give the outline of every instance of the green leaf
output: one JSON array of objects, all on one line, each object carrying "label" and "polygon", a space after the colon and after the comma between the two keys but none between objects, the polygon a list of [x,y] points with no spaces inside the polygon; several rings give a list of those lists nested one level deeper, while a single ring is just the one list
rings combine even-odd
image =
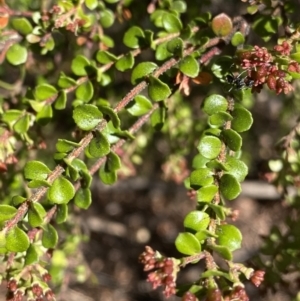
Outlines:
[{"label": "green leaf", "polygon": [[226,216],[225,211],[223,206],[212,204],[214,203],[208,203],[208,206],[216,213],[217,217],[221,220],[225,220]]},{"label": "green leaf", "polygon": [[142,95],[137,95],[134,99],[134,100],[129,103],[126,107],[127,110],[131,115],[136,116],[140,116],[145,114],[150,111],[152,107],[152,103],[146,97]]},{"label": "green leaf", "polygon": [[105,163],[104,165],[102,165],[99,171],[99,176],[101,180],[104,184],[111,185],[116,182],[117,178],[117,174],[116,171],[112,170],[113,171],[107,170],[106,165]]},{"label": "green leaf", "polygon": [[201,154],[197,154],[193,159],[192,166],[193,169],[197,169],[206,167],[206,163],[210,160],[202,156]]},{"label": "green leaf", "polygon": [[156,60],[161,61],[166,59],[172,56],[172,53],[168,51],[168,42],[165,42],[157,46],[156,50],[155,55]]},{"label": "green leaf", "polygon": [[19,134],[24,134],[28,131],[30,124],[30,118],[28,114],[27,114],[23,116],[14,124],[13,129]]},{"label": "green leaf", "polygon": [[131,79],[132,84],[136,85],[138,80],[143,80],[145,76],[146,76],[153,72],[157,67],[157,66],[155,63],[151,62],[143,62],[141,63],[140,63],[134,68],[132,72]]},{"label": "green leaf", "polygon": [[180,32],[183,26],[179,18],[173,14],[169,13],[164,13],[162,17],[162,24],[165,30],[170,33]]},{"label": "green leaf", "polygon": [[110,152],[110,144],[107,138],[101,133],[97,133],[97,136],[92,139],[88,147],[89,154],[94,158],[98,158],[102,157],[106,155]]},{"label": "green leaf", "polygon": [[71,151],[75,148],[80,146],[80,144],[76,142],[71,141],[64,139],[58,139],[58,142],[56,144],[56,149],[58,152],[67,153]]},{"label": "green leaf", "polygon": [[131,69],[134,65],[134,58],[131,52],[130,52],[126,54],[119,59],[118,60],[115,65],[116,69],[122,72],[127,71],[125,70]]},{"label": "green leaf", "polygon": [[238,132],[243,132],[248,130],[251,128],[253,121],[252,114],[246,109],[240,106],[241,107],[237,107],[235,104],[235,107],[232,113],[233,119],[231,125],[232,129]]},{"label": "green leaf", "polygon": [[94,88],[92,82],[88,80],[82,84],[76,89],[75,94],[77,99],[82,100],[85,102],[89,102],[92,98],[94,94]]},{"label": "green leaf", "polygon": [[62,205],[57,205],[57,208],[55,220],[57,224],[59,224],[63,223],[67,220],[68,214],[68,206],[65,204],[60,204]]},{"label": "green leaf", "polygon": [[27,266],[38,262],[39,258],[38,254],[34,245],[32,244],[30,244],[29,248],[27,250],[25,258],[25,266]]},{"label": "green leaf", "polygon": [[74,202],[77,207],[84,209],[88,209],[92,202],[91,192],[90,189],[84,188],[86,189],[80,188],[76,193],[76,194],[74,198]]},{"label": "green leaf", "polygon": [[94,129],[102,119],[102,114],[95,105],[85,104],[84,105],[80,105],[75,108],[73,112],[73,118],[77,126],[81,129],[87,131]]},{"label": "green leaf", "polygon": [[66,204],[73,198],[75,194],[75,190],[74,187],[71,182],[66,179],[65,177],[61,176],[55,180],[50,188],[49,187],[48,194],[48,198],[52,203],[59,204]]},{"label": "green leaf", "polygon": [[232,21],[229,16],[224,13],[222,13],[213,18],[211,26],[214,33],[218,36],[223,37],[231,33],[233,26]]},{"label": "green leaf", "polygon": [[224,126],[225,122],[232,120],[233,118],[229,113],[225,112],[219,112],[215,114],[214,114],[209,117],[209,121],[208,121],[210,126],[216,127],[220,127]]},{"label": "green leaf", "polygon": [[161,80],[150,75],[149,78],[148,93],[150,97],[153,101],[161,101],[166,99],[171,93],[171,91],[168,85],[162,82]]},{"label": "green leaf", "polygon": [[98,50],[98,52],[96,54],[96,59],[99,63],[103,64],[112,63],[110,62],[115,62],[117,61],[117,57],[113,54],[108,51]]},{"label": "green leaf", "polygon": [[240,233],[239,229],[232,225],[224,224],[226,225],[221,225],[217,227],[217,229],[216,233],[218,236],[218,243],[219,245],[227,247],[230,251],[234,251],[240,248],[241,248],[242,236],[241,231]]},{"label": "green leaf", "polygon": [[58,86],[64,89],[68,88],[72,86],[76,86],[77,85],[76,81],[72,78],[71,77],[67,77],[66,75],[62,73],[59,78],[58,82]]},{"label": "green leaf", "polygon": [[43,206],[39,203],[31,203],[28,212],[28,221],[31,227],[40,227],[43,222],[43,218],[45,217],[46,213],[46,212]]},{"label": "green leaf", "polygon": [[45,187],[49,187],[51,186],[50,183],[49,183],[45,180],[33,180],[29,182],[28,185],[29,188],[36,188]]},{"label": "green leaf", "polygon": [[204,212],[195,210],[188,213],[184,220],[184,226],[186,230],[190,232],[193,231],[197,232],[203,230],[205,230],[209,224],[210,220],[210,218],[208,214]]},{"label": "green leaf", "polygon": [[19,110],[8,110],[4,112],[1,119],[5,122],[12,125],[13,124],[18,120],[23,113]]},{"label": "green leaf", "polygon": [[195,58],[193,56],[189,55],[190,56],[187,56],[181,60],[178,66],[181,72],[185,74],[186,76],[191,77],[193,78],[197,76],[199,72],[199,64]]},{"label": "green leaf", "polygon": [[153,114],[152,114],[150,118],[151,120],[151,124],[154,129],[155,127],[155,130],[160,130],[163,126],[165,121],[166,113],[166,108],[161,106],[156,110],[155,110]]},{"label": "green leaf", "polygon": [[117,114],[112,108],[107,106],[102,105],[100,106],[99,107],[100,111],[104,114],[102,115],[107,115],[110,119],[113,125],[116,129],[119,129],[121,124],[121,122]]},{"label": "green leaf", "polygon": [[127,47],[132,48],[138,48],[140,47],[140,43],[141,39],[143,41],[145,37],[145,35],[143,31],[140,27],[136,26],[133,26],[127,30],[124,36],[123,41],[123,42]]},{"label": "green leaf", "polygon": [[207,168],[199,168],[191,173],[190,178],[190,186],[196,190],[203,186],[211,185],[212,184],[214,179],[213,178],[211,170]]},{"label": "green leaf", "polygon": [[186,12],[187,7],[187,3],[184,1],[175,1],[171,4],[171,8],[176,11],[180,13],[182,13]]},{"label": "green leaf", "polygon": [[57,90],[54,86],[44,83],[39,85],[35,88],[35,89],[34,93],[35,97],[38,101],[43,101],[48,99],[57,95],[58,91]]},{"label": "green leaf", "polygon": [[183,41],[181,38],[178,37],[168,42],[167,43],[167,51],[177,57],[182,57],[183,55],[183,50],[184,46]]},{"label": "green leaf", "polygon": [[243,182],[248,173],[248,168],[246,164],[242,161],[236,158],[229,156],[228,155],[225,164],[225,165],[227,169],[226,173],[230,174],[236,178],[238,182]]},{"label": "green leaf", "polygon": [[78,76],[83,76],[87,75],[87,68],[91,65],[90,61],[84,56],[82,55],[78,55],[72,60],[71,67],[71,68],[74,74]]},{"label": "green leaf", "polygon": [[240,193],[241,192],[241,188],[240,184],[237,179],[233,176],[229,174],[225,174],[221,177],[220,182],[220,190],[222,194],[226,199],[231,200],[235,199]]},{"label": "green leaf", "polygon": [[57,245],[58,239],[58,235],[56,229],[50,224],[48,224],[44,226],[43,230],[42,239],[42,246],[48,249],[53,249]]},{"label": "green leaf", "polygon": [[226,111],[228,107],[228,103],[226,99],[221,95],[214,94],[212,95],[211,95],[204,100],[203,106],[203,110],[206,114],[211,115],[215,114],[219,112],[226,112]]},{"label": "green leaf", "polygon": [[[222,257],[226,260],[232,260],[233,256],[231,251],[226,246],[214,245],[210,245],[209,248],[210,248],[214,251],[216,252]],[[204,276],[206,276],[205,274]],[[202,276],[203,278],[203,275]]]},{"label": "green leaf", "polygon": [[2,204],[0,206],[0,224],[7,220],[11,219],[17,212],[17,209],[14,207],[8,205]]},{"label": "green leaf", "polygon": [[50,122],[50,121],[53,116],[53,112],[52,107],[49,103],[49,105],[44,105],[41,111],[39,111],[36,117],[37,122],[41,125],[45,125]]},{"label": "green leaf", "polygon": [[54,105],[54,108],[57,110],[62,110],[66,108],[67,99],[67,95],[65,90],[61,90],[59,93]]},{"label": "green leaf", "polygon": [[115,18],[115,16],[113,12],[109,9],[106,9],[100,12],[100,16],[99,21],[101,25],[105,28],[108,28],[112,26],[114,22]]},{"label": "green leaf", "polygon": [[228,147],[231,150],[236,152],[240,150],[242,146],[242,139],[240,135],[235,131],[231,129],[227,129],[222,131],[222,137],[225,143]]},{"label": "green leaf", "polygon": [[204,187],[203,187],[198,190],[197,193],[197,201],[200,202],[211,202],[216,194],[218,190],[218,187],[215,185],[209,185]]},{"label": "green leaf", "polygon": [[51,171],[45,164],[39,161],[31,161],[27,162],[24,168],[24,175],[26,179],[33,180],[45,180],[48,176],[48,175]]},{"label": "green leaf", "polygon": [[196,236],[190,233],[186,232],[182,233],[180,233],[177,237],[175,241],[175,245],[178,251],[183,254],[188,255],[193,255],[201,252],[201,246],[199,241],[196,237]]},{"label": "green leaf", "polygon": [[30,244],[28,236],[25,232],[18,227],[13,227],[15,228],[10,229],[6,237],[6,249],[10,252],[22,252],[26,251],[29,247]]},{"label": "green leaf", "polygon": [[28,54],[27,49],[19,44],[15,44],[11,46],[6,53],[6,58],[10,64],[17,66],[18,65],[25,63],[27,60]]},{"label": "green leaf", "polygon": [[[14,196],[12,199],[12,204],[15,206],[17,206],[21,204],[25,201],[27,200],[27,199],[21,196]],[[1,222],[1,213],[4,212],[3,215],[8,216],[9,216],[9,213],[6,214],[4,208],[2,211],[1,206],[3,205],[0,205],[0,224]],[[6,204],[5,206],[7,206]]]},{"label": "green leaf", "polygon": [[236,31],[231,40],[232,45],[236,47],[237,46],[241,45],[241,44],[245,43],[245,39],[244,35],[240,32],[238,31],[237,33]]},{"label": "green leaf", "polygon": [[26,35],[32,32],[33,29],[31,24],[26,18],[22,17],[23,18],[13,18],[11,22],[12,27],[22,35]]},{"label": "green leaf", "polygon": [[216,137],[212,136],[204,136],[200,141],[200,142],[197,147],[197,148],[202,156],[206,158],[211,159],[217,158],[220,153],[222,147],[222,143],[221,140]]},{"label": "green leaf", "polygon": [[86,5],[88,9],[93,10],[97,8],[98,4],[98,0],[85,0],[85,5]]}]

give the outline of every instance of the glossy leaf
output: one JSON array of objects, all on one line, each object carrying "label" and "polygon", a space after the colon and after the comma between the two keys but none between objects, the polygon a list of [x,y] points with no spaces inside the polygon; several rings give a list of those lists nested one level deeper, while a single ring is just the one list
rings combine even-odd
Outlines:
[{"label": "glossy leaf", "polygon": [[230,174],[236,178],[238,182],[243,182],[248,173],[248,168],[246,164],[242,161],[236,158],[229,156],[228,155],[225,164],[225,165],[227,169],[226,173]]},{"label": "glossy leaf", "polygon": [[84,56],[82,55],[78,55],[72,60],[71,67],[71,68],[74,74],[78,76],[83,76],[87,75],[87,67],[91,66],[90,65],[90,61]]},{"label": "glossy leaf", "polygon": [[231,41],[232,45],[236,47],[237,46],[243,44],[245,42],[245,38],[243,34],[240,32],[235,32],[235,33],[232,38]]},{"label": "glossy leaf", "polygon": [[25,232],[18,227],[16,226],[9,231],[6,237],[6,249],[10,252],[22,252],[26,251],[29,247],[30,244],[28,236]]},{"label": "glossy leaf", "polygon": [[60,204],[62,205],[57,205],[56,215],[55,220],[57,224],[59,224],[63,223],[67,220],[68,214],[68,206],[65,204]]},{"label": "glossy leaf", "polygon": [[75,190],[73,185],[65,177],[61,176],[55,180],[50,188],[49,187],[48,194],[48,198],[52,203],[59,204],[66,204],[73,198],[75,194]]},{"label": "glossy leaf", "polygon": [[33,180],[45,180],[51,171],[45,164],[39,161],[31,161],[27,162],[24,168],[24,175],[26,179]]},{"label": "glossy leaf", "polygon": [[101,11],[99,21],[101,25],[105,28],[108,28],[112,26],[114,22],[115,18],[115,17],[114,13],[110,10],[108,9],[104,9],[106,10]]},{"label": "glossy leaf", "polygon": [[1,204],[0,207],[0,223],[2,223],[7,220],[11,219],[17,212],[17,210],[16,208],[9,205]]},{"label": "glossy leaf", "polygon": [[30,244],[29,248],[27,250],[25,258],[25,266],[33,264],[38,262],[39,257],[35,247],[33,244]]},{"label": "glossy leaf", "polygon": [[224,207],[220,205],[216,205],[212,203],[208,203],[208,206],[216,213],[217,217],[221,220],[225,220],[226,216],[225,212],[225,208]]},{"label": "glossy leaf", "polygon": [[175,245],[178,251],[183,254],[188,255],[193,255],[201,252],[201,246],[199,240],[193,234],[186,232],[182,233],[180,233],[177,237],[175,241]]},{"label": "glossy leaf", "polygon": [[220,190],[222,194],[226,199],[231,200],[235,199],[240,193],[241,192],[241,188],[240,184],[237,179],[233,176],[229,174],[225,174],[221,177],[220,182]]},{"label": "glossy leaf", "polygon": [[102,114],[95,105],[85,104],[84,105],[80,105],[75,108],[73,112],[73,118],[77,126],[81,129],[87,131],[91,130],[96,127],[96,125],[100,122],[102,118]]},{"label": "glossy leaf", "polygon": [[217,229],[216,233],[218,236],[218,243],[219,245],[227,247],[230,251],[234,251],[240,248],[241,246],[242,239],[242,235],[238,228],[232,225],[226,224],[225,225],[221,225],[217,227]]},{"label": "glossy leaf", "polygon": [[179,18],[173,14],[169,13],[164,13],[162,17],[162,24],[164,28],[167,32],[172,33],[179,32],[182,28],[182,24]]},{"label": "glossy leaf", "polygon": [[13,127],[14,130],[19,134],[24,134],[28,131],[30,124],[30,119],[28,114],[27,114],[23,116],[18,120],[17,120]]},{"label": "glossy leaf", "polygon": [[153,101],[161,101],[166,99],[171,93],[171,91],[168,85],[164,83],[159,79],[150,75],[149,78],[148,93],[150,97]]},{"label": "glossy leaf", "polygon": [[126,108],[129,113],[134,116],[140,116],[145,114],[150,111],[152,107],[152,103],[146,97],[142,95],[137,95],[134,99],[134,100],[129,103]]},{"label": "glossy leaf", "polygon": [[110,119],[113,125],[116,129],[119,129],[121,125],[121,122],[118,115],[117,114],[111,107],[107,106],[99,106],[100,111],[104,114],[102,115],[107,115]]},{"label": "glossy leaf", "polygon": [[27,49],[19,44],[13,44],[8,50],[6,53],[6,58],[10,64],[17,66],[18,65],[25,63],[27,60],[28,54]]},{"label": "glossy leaf", "polygon": [[88,147],[89,154],[93,157],[95,158],[99,158],[104,156],[108,154],[110,151],[110,144],[108,140],[102,133],[98,133],[96,137],[93,138]]},{"label": "glossy leaf", "polygon": [[42,101],[57,95],[57,91],[55,87],[51,85],[47,84],[40,84],[35,88],[35,92],[34,93],[37,100]]},{"label": "glossy leaf", "polygon": [[44,216],[45,218],[46,212],[43,206],[39,203],[32,203],[29,208],[28,213],[28,221],[31,227],[39,227],[43,222],[43,221]]},{"label": "glossy leaf", "polygon": [[151,62],[143,62],[141,63],[140,63],[134,68],[132,72],[131,79],[132,84],[136,84],[138,80],[142,80],[146,76],[153,72],[157,67],[157,66],[155,63]]},{"label": "glossy leaf", "polygon": [[209,124],[214,127],[222,127],[225,123],[226,122],[232,120],[233,118],[229,113],[225,112],[219,112],[215,114],[214,114],[209,117]]},{"label": "glossy leaf", "polygon": [[86,189],[80,188],[76,193],[74,198],[74,202],[77,207],[84,209],[88,209],[92,202],[91,192],[90,189]]},{"label": "glossy leaf", "polygon": [[56,229],[50,224],[48,224],[44,226],[42,236],[42,246],[48,249],[53,249],[57,245],[58,239],[58,235]]},{"label": "glossy leaf", "polygon": [[193,78],[197,76],[199,72],[199,64],[195,58],[193,56],[189,55],[190,56],[187,56],[180,61],[179,66],[180,71],[186,75],[186,76],[191,77]]},{"label": "glossy leaf", "polygon": [[33,29],[31,24],[26,18],[22,17],[23,18],[16,18],[12,19],[11,24],[13,28],[21,34],[24,35],[26,35],[32,32]]},{"label": "glossy leaf", "polygon": [[160,130],[163,126],[165,121],[166,115],[166,108],[161,106],[156,110],[154,112],[151,116],[150,118],[152,127],[156,129],[156,130]]},{"label": "glossy leaf", "polygon": [[61,90],[58,94],[58,96],[55,102],[54,107],[57,110],[62,110],[66,108],[67,99],[67,95],[65,90]]},{"label": "glossy leaf", "polygon": [[87,81],[82,84],[76,89],[75,94],[78,100],[79,99],[85,101],[83,102],[88,102],[92,99],[94,92],[94,88],[92,83],[90,82],[92,81]]},{"label": "glossy leaf", "polygon": [[96,55],[96,59],[99,63],[103,64],[112,63],[110,62],[115,62],[117,61],[117,57],[113,54],[107,51],[99,50]]},{"label": "glossy leaf", "polygon": [[225,143],[229,149],[236,152],[240,150],[242,145],[242,139],[240,135],[235,131],[231,129],[227,129],[222,131],[222,137]]},{"label": "glossy leaf", "polygon": [[39,111],[36,117],[37,122],[41,125],[45,125],[50,122],[50,121],[53,116],[53,112],[52,107],[49,103],[49,105],[44,105],[41,111]]},{"label": "glossy leaf", "polygon": [[85,0],[84,2],[88,9],[93,10],[97,8],[98,4],[98,0]]},{"label": "glossy leaf", "polygon": [[187,214],[184,220],[184,226],[187,231],[193,231],[197,232],[203,230],[205,230],[209,224],[210,220],[210,218],[208,214],[204,212],[195,210],[196,211],[192,211]]},{"label": "glossy leaf", "polygon": [[140,27],[136,26],[133,26],[127,30],[125,34],[123,39],[123,43],[128,47],[133,48],[139,48],[140,46],[140,42],[145,36],[144,32],[143,31]]},{"label": "glossy leaf", "polygon": [[238,132],[243,132],[248,130],[251,128],[253,121],[252,114],[246,109],[240,106],[241,107],[235,107],[235,108],[232,113],[233,119],[231,125],[232,129]]},{"label": "glossy leaf", "polygon": [[213,159],[217,157],[220,153],[222,147],[222,143],[220,139],[216,137],[212,136],[203,136],[205,137],[201,138],[199,145],[197,147],[199,151],[202,156],[209,159]]},{"label": "glossy leaf", "polygon": [[127,71],[125,70],[131,69],[134,65],[134,58],[131,52],[130,52],[126,54],[119,59],[118,60],[115,65],[116,69],[122,72]]},{"label": "glossy leaf", "polygon": [[164,42],[164,43],[158,45],[156,49],[155,56],[156,60],[161,61],[166,59],[172,56],[172,53],[168,51],[168,42]]},{"label": "glossy leaf", "polygon": [[215,114],[219,112],[226,112],[226,111],[228,107],[228,103],[226,99],[222,96],[217,94],[212,94],[214,95],[211,95],[204,100],[203,106],[203,110],[206,114],[211,115]]},{"label": "glossy leaf", "polygon": [[204,187],[203,187],[198,190],[197,193],[197,201],[202,202],[211,202],[216,194],[218,190],[218,187],[214,185],[209,185]]},{"label": "glossy leaf", "polygon": [[168,42],[166,46],[167,46],[167,51],[175,56],[180,57],[184,56],[183,55],[183,49],[184,45],[183,44],[183,40],[180,38],[178,37]]},{"label": "glossy leaf", "polygon": [[232,30],[233,26],[232,21],[229,16],[224,13],[222,13],[213,18],[212,23],[212,29],[217,36],[223,37],[229,34]]},{"label": "glossy leaf", "polygon": [[58,82],[58,86],[65,89],[70,87],[72,86],[76,86],[77,84],[75,80],[71,77],[67,77],[66,75],[62,73],[59,78]]},{"label": "glossy leaf", "polygon": [[75,142],[63,139],[58,139],[58,142],[56,144],[56,149],[58,152],[67,153],[71,151],[75,148],[79,146],[80,146],[80,144]]},{"label": "glossy leaf", "polygon": [[209,185],[213,183],[213,178],[211,170],[207,168],[201,168],[192,172],[190,178],[190,183],[191,187],[197,190],[198,189],[203,186],[205,186]]},{"label": "glossy leaf", "polygon": [[232,260],[233,256],[230,250],[230,249],[225,246],[219,245],[210,245],[210,248],[214,251],[216,252],[222,257],[226,260]]},{"label": "glossy leaf", "polygon": [[104,184],[111,185],[116,182],[117,178],[117,174],[116,171],[112,170],[107,170],[105,165],[106,164],[102,165],[99,171],[99,176],[101,180]]}]

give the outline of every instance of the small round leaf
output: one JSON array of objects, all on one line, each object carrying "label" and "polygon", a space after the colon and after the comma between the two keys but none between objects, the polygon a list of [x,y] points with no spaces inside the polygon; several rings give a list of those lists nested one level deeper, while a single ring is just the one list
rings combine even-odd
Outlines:
[{"label": "small round leaf", "polygon": [[65,222],[67,220],[68,214],[68,206],[65,204],[60,204],[62,205],[58,205],[57,208],[56,215],[55,219],[56,223],[60,224]]},{"label": "small round leaf", "polygon": [[129,28],[126,32],[123,39],[123,43],[128,47],[133,48],[138,48],[141,46],[139,45],[141,38],[142,40],[145,36],[145,35],[143,31],[140,27],[136,26],[132,26],[134,27]]},{"label": "small round leaf", "polygon": [[87,67],[90,66],[90,62],[85,56],[81,55],[77,55],[72,61],[71,66],[71,68],[74,74],[78,76],[83,76],[87,75]]},{"label": "small round leaf", "polygon": [[122,72],[126,71],[127,70],[132,68],[134,64],[134,58],[131,52],[129,52],[123,56],[117,61],[115,65],[116,69]]},{"label": "small round leaf", "polygon": [[184,227],[185,227],[187,231],[193,231],[197,232],[203,230],[205,230],[209,224],[210,220],[209,216],[207,213],[200,211],[195,210],[188,213],[184,220]]},{"label": "small round leaf", "polygon": [[211,170],[207,168],[199,168],[191,173],[190,180],[190,186],[195,189],[199,189],[202,186],[206,186],[212,184],[214,179],[213,178]]},{"label": "small round leaf", "polygon": [[232,27],[233,27],[232,21],[229,16],[224,13],[222,13],[213,18],[212,23],[212,29],[217,36],[219,36],[223,37],[227,35],[232,31]]},{"label": "small round leaf", "polygon": [[45,84],[41,84],[36,87],[34,92],[35,96],[38,101],[43,101],[47,99],[57,95],[57,91],[58,92],[54,86],[47,84],[43,83]]},{"label": "small round leaf", "polygon": [[0,223],[4,222],[5,221],[10,219],[16,214],[17,210],[16,208],[8,205],[2,204],[0,206]]},{"label": "small round leaf", "polygon": [[222,137],[225,143],[228,147],[231,150],[236,152],[240,150],[242,145],[242,139],[240,135],[235,131],[231,129],[227,129],[222,131]]},{"label": "small round leaf", "polygon": [[100,122],[102,118],[102,114],[95,105],[85,104],[84,105],[80,105],[75,108],[73,112],[73,118],[77,126],[81,129],[87,131],[91,130]]},{"label": "small round leaf", "polygon": [[200,141],[200,142],[197,148],[202,156],[209,159],[213,159],[217,157],[218,156],[220,152],[222,147],[222,143],[220,139],[216,137],[212,136],[204,136]]},{"label": "small round leaf", "polygon": [[6,237],[6,249],[11,252],[22,252],[26,251],[29,247],[30,244],[28,236],[25,232],[18,227],[13,227],[8,233]]},{"label": "small round leaf", "polygon": [[95,158],[99,158],[104,156],[108,154],[110,151],[110,144],[108,140],[102,133],[98,133],[97,136],[92,139],[88,147],[89,154],[93,157]]},{"label": "small round leaf", "polygon": [[26,179],[33,180],[45,180],[51,171],[45,164],[39,161],[31,161],[27,162],[24,168],[24,175]]},{"label": "small round leaf", "polygon": [[140,116],[146,114],[152,107],[152,103],[146,97],[141,95],[137,95],[134,99],[134,100],[129,103],[126,108],[129,113],[134,116]]},{"label": "small round leaf", "polygon": [[165,30],[170,33],[173,33],[181,31],[182,27],[183,27],[181,22],[179,18],[173,14],[169,13],[164,13],[162,17],[162,24]]},{"label": "small round leaf", "polygon": [[217,227],[217,229],[216,233],[218,236],[218,243],[219,245],[227,247],[230,251],[234,251],[240,248],[241,246],[242,239],[242,235],[238,228],[232,225],[226,224],[225,225],[221,225]]},{"label": "small round leaf", "polygon": [[198,190],[197,193],[197,201],[200,202],[211,202],[216,194],[218,190],[218,187],[215,185],[209,185],[204,187],[203,187]]},{"label": "small round leaf", "polygon": [[168,85],[164,83],[159,79],[152,76],[149,77],[148,93],[150,97],[153,101],[161,101],[166,99],[171,93],[171,91]]},{"label": "small round leaf", "polygon": [[48,197],[50,201],[56,204],[66,204],[73,198],[75,194],[75,190],[74,187],[71,182],[66,179],[65,177],[61,176],[55,180],[52,185],[49,189],[48,192]]},{"label": "small round leaf", "polygon": [[211,115],[215,114],[219,112],[224,112],[226,111],[228,107],[228,103],[226,99],[222,95],[214,94],[212,95],[211,95],[204,100],[203,106],[203,110],[206,114]]},{"label": "small round leaf", "polygon": [[246,164],[242,161],[236,158],[229,156],[228,155],[225,164],[226,170],[227,168],[226,173],[230,174],[236,178],[239,182],[242,182],[244,180],[248,173],[248,168]]},{"label": "small round leaf", "polygon": [[82,84],[76,89],[75,94],[77,98],[77,99],[82,100],[85,102],[89,102],[92,98],[94,93],[94,88],[92,83],[90,82],[92,81],[87,81]]},{"label": "small round leaf", "polygon": [[51,247],[51,249],[55,247],[58,241],[58,235],[56,230],[51,224],[47,224],[44,228],[43,230],[42,239],[42,244],[45,248],[50,249]]},{"label": "small round leaf", "polygon": [[99,18],[100,23],[104,28],[108,28],[112,26],[114,22],[115,18],[115,17],[114,13],[110,10],[108,9],[104,9],[106,10],[101,11],[100,16],[100,20]]},{"label": "small round leaf", "polygon": [[15,65],[15,66],[18,65],[25,63],[27,60],[28,53],[26,48],[22,46],[19,44],[15,44],[11,46],[6,53],[6,58],[10,64]]},{"label": "small round leaf", "polygon": [[32,243],[27,250],[25,258],[25,266],[33,264],[38,262],[39,257],[35,247]]},{"label": "small round leaf", "polygon": [[199,241],[196,237],[196,236],[190,233],[186,232],[182,233],[180,233],[177,237],[175,241],[175,245],[178,251],[186,255],[193,255],[201,252],[201,246]]},{"label": "small round leaf", "polygon": [[234,109],[232,113],[233,119],[231,125],[232,129],[238,132],[243,132],[248,130],[251,128],[253,121],[252,114],[246,109],[242,107],[238,107]]},{"label": "small round leaf", "polygon": [[241,192],[241,188],[240,184],[237,179],[233,176],[229,174],[225,174],[221,177],[220,182],[220,190],[222,194],[226,199],[231,200],[235,199],[240,193]]},{"label": "small round leaf", "polygon": [[80,188],[76,193],[75,197],[74,198],[74,202],[77,207],[84,209],[88,209],[92,202],[91,192],[90,189],[84,189]]},{"label": "small round leaf", "polygon": [[197,76],[199,72],[199,64],[195,58],[193,56],[189,55],[190,56],[187,56],[180,61],[179,66],[180,71],[186,75],[186,76],[191,77],[193,78]]},{"label": "small round leaf", "polygon": [[143,62],[141,63],[140,63],[134,68],[132,72],[131,79],[132,84],[136,84],[138,80],[142,79],[146,76],[154,71],[157,67],[157,66],[155,63],[151,62]]}]

